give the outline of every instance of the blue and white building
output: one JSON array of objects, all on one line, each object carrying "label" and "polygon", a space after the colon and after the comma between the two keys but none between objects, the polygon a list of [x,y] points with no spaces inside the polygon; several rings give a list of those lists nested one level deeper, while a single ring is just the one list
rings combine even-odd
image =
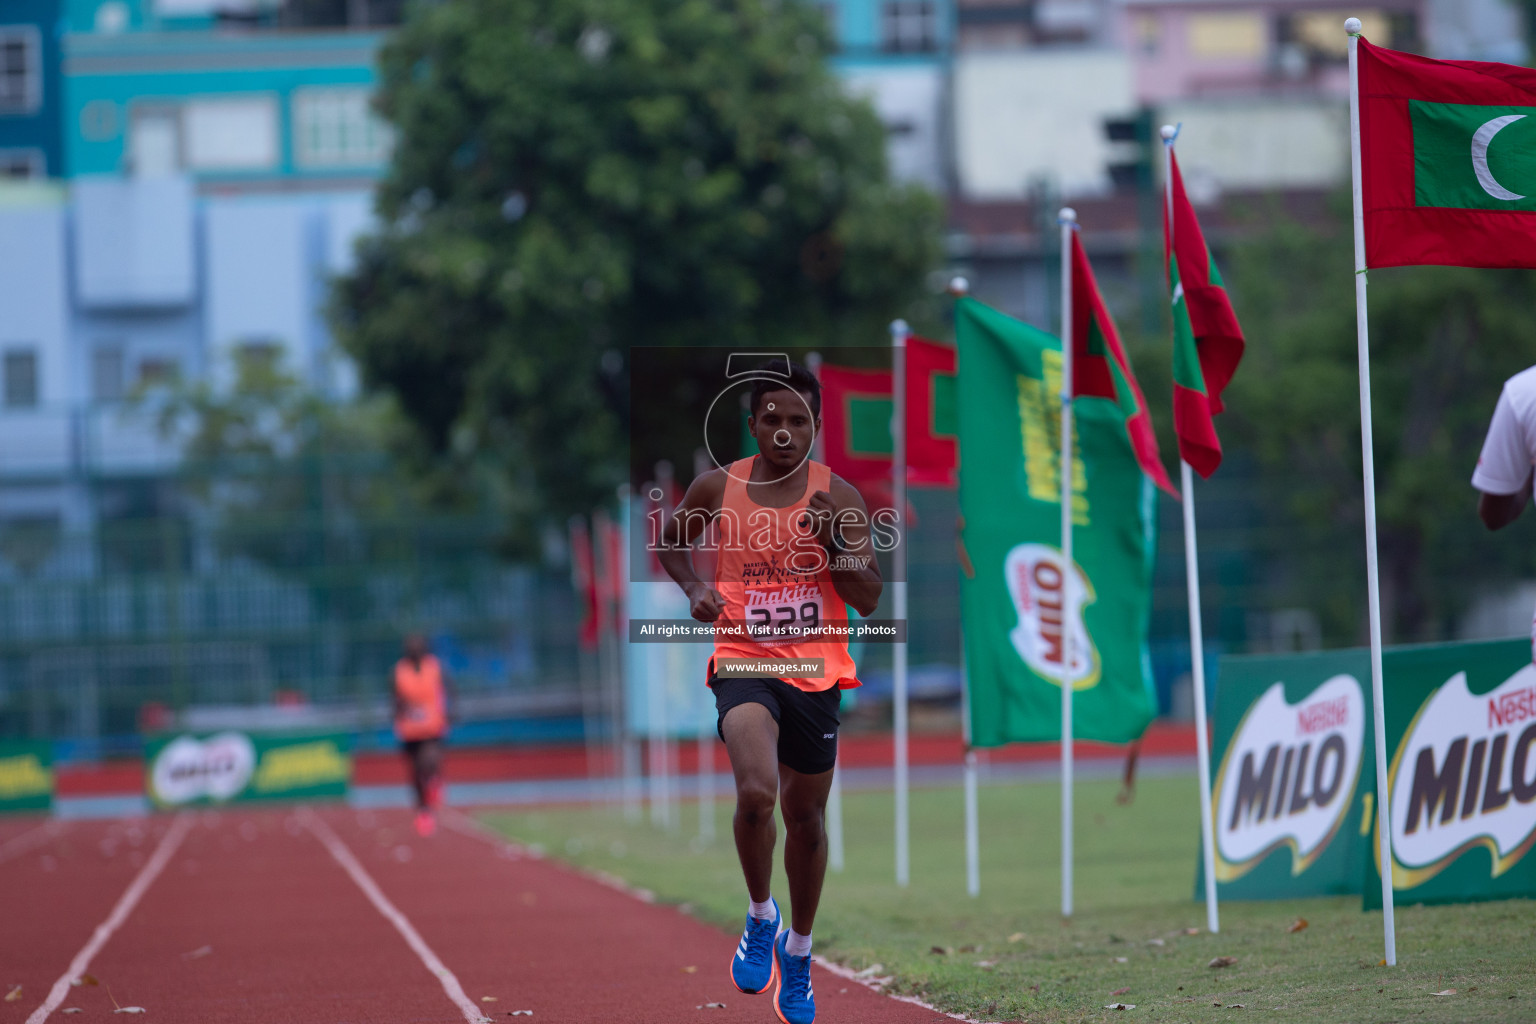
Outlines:
[{"label": "blue and white building", "polygon": [[354,385],[322,319],[327,281],[348,267],[353,243],[371,222],[371,186],[390,156],[391,133],[370,109],[374,58],[383,36],[378,30],[263,31],[217,19],[210,0],[66,0],[5,0],[6,15],[19,3],[33,15],[23,26],[0,25],[0,63],[0,95],[32,113],[0,121],[0,159],[25,168],[0,193],[0,379],[0,518],[57,519],[66,527],[90,528],[78,483],[90,474],[155,474],[176,460],[147,419],[128,415],[123,402],[141,386],[174,377],[221,379],[239,348],[260,348],[323,392],[346,395]]}]

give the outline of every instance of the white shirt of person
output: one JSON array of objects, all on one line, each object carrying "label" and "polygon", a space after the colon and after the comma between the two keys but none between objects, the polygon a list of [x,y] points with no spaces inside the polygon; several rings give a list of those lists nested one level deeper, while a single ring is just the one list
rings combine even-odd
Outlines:
[{"label": "white shirt of person", "polygon": [[[1511,377],[1505,384],[1499,397],[1471,484],[1483,494],[1493,496],[1521,496],[1510,518],[1517,516],[1527,496],[1521,492],[1532,485],[1532,471],[1536,461],[1536,365]],[[1532,617],[1532,657],[1536,662],[1536,615]],[[1484,516],[1490,528],[1497,528],[1509,519],[1490,521]]]},{"label": "white shirt of person", "polygon": [[1536,365],[1511,377],[1505,384],[1499,397],[1471,484],[1481,492],[1494,495],[1514,495],[1530,485],[1533,467],[1536,463]]}]

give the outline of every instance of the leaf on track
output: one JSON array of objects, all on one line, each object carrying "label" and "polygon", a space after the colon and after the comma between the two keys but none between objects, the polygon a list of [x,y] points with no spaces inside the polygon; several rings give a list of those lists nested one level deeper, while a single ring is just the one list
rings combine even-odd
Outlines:
[{"label": "leaf on track", "polygon": [[66,1007],[61,1010],[61,1013],[66,1014],[71,1014],[83,1012],[81,1008],[77,1007]]},{"label": "leaf on track", "polygon": [[951,955],[954,951],[952,947],[935,945],[930,948],[930,953],[936,955],[947,956]]},{"label": "leaf on track", "polygon": [[492,996],[482,996],[481,999],[482,1002],[494,1002],[498,1001],[498,997]]},{"label": "leaf on track", "polygon": [[205,945],[192,951],[181,954],[182,959],[187,960],[193,960],[208,956],[214,951],[212,945]]},{"label": "leaf on track", "polygon": [[532,1016],[534,1012],[530,1009],[526,1010],[508,1011],[508,1016]]},{"label": "leaf on track", "polygon": [[21,999],[22,986],[18,984],[13,987],[4,997],[4,1002],[15,1002]]},{"label": "leaf on track", "polygon": [[1007,941],[1010,943],[1016,943],[1021,941],[1025,938],[1025,934],[1022,932],[1016,932],[1010,935],[1009,934]]},{"label": "leaf on track", "polygon": [[1119,996],[1128,993],[1131,989],[1128,987],[1122,987],[1109,993],[1112,997]]},{"label": "leaf on track", "polygon": [[1436,996],[1451,996],[1457,994],[1457,990],[1453,988],[1433,993]]},{"label": "leaf on track", "polygon": [[90,986],[92,987],[99,986],[99,981],[92,974],[83,974],[78,978],[72,980],[71,984],[76,987],[85,986]]},{"label": "leaf on track", "polygon": [[1224,968],[1234,965],[1238,962],[1238,958],[1231,956],[1219,956],[1212,959],[1208,962],[1208,968]]},{"label": "leaf on track", "polygon": [[1136,1004],[1129,1004],[1119,1002],[1111,1004],[1105,1005],[1103,1009],[1116,1010],[1132,1010],[1136,1008]]},{"label": "leaf on track", "polygon": [[120,1013],[127,1014],[143,1014],[148,1012],[145,1008],[136,1006],[130,1006],[126,1007],[120,1007],[112,1011],[116,1014]]},{"label": "leaf on track", "polygon": [[1299,917],[1292,923],[1286,929],[1288,933],[1295,933],[1304,930],[1309,926],[1309,922],[1304,918]]},{"label": "leaf on track", "polygon": [[708,1002],[708,1003],[696,1005],[696,1009],[727,1009],[727,1004],[720,1002]]},{"label": "leaf on track", "polygon": [[697,973],[698,969],[696,965],[689,965],[680,968],[681,973],[690,974]]}]

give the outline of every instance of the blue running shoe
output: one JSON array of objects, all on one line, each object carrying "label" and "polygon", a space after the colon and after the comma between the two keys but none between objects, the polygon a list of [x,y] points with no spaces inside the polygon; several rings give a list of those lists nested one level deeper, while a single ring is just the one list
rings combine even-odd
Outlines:
[{"label": "blue running shoe", "polygon": [[777,985],[774,996],[774,1005],[777,1016],[785,1024],[812,1024],[816,1015],[810,976],[811,956],[791,956],[786,949],[788,930],[775,939],[773,950],[777,979]]},{"label": "blue running shoe", "polygon": [[738,990],[746,994],[760,994],[772,984],[775,970],[773,951],[774,939],[781,922],[781,915],[777,903],[773,900],[774,918],[765,920],[748,915],[740,942],[731,962],[731,979]]}]

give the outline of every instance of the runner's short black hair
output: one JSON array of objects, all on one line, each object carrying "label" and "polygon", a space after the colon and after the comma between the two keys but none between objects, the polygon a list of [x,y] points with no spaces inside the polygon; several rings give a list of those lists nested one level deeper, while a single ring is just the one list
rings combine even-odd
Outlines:
[{"label": "runner's short black hair", "polygon": [[751,414],[756,417],[761,397],[774,391],[791,390],[804,396],[810,408],[813,419],[821,417],[821,386],[815,375],[798,363],[788,362],[788,376],[780,379],[782,372],[776,372],[771,376],[766,372],[754,382],[750,400]]}]

